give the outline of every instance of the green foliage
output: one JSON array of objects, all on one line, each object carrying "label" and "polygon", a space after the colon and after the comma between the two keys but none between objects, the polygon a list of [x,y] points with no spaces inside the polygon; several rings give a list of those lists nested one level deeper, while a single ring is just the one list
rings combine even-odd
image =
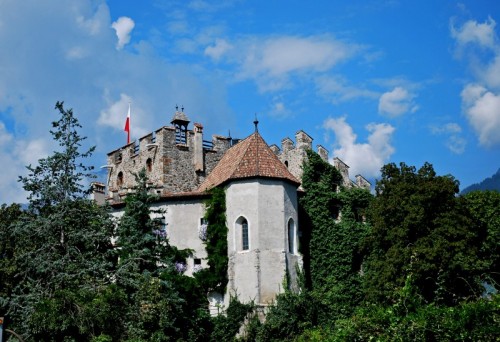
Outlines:
[{"label": "green foliage", "polygon": [[0,208],[0,285],[0,316],[5,315],[8,309],[7,305],[8,303],[7,299],[11,296],[13,288],[17,283],[14,277],[18,270],[15,260],[16,246],[13,232],[14,226],[17,221],[22,214],[20,205],[16,204],[12,204],[8,206],[4,203]]},{"label": "green foliage", "polygon": [[438,306],[432,304],[419,307],[413,312],[402,316],[395,308],[372,305],[360,307],[351,318],[337,321],[335,328],[328,332],[326,341],[453,341],[457,340],[464,341],[496,341],[500,335],[500,329],[498,323],[500,316],[500,304],[499,297],[495,296],[492,300],[480,300],[468,303],[462,303],[454,307]]},{"label": "green foliage", "polygon": [[116,339],[134,341],[163,341],[172,339],[177,340],[198,340],[208,336],[209,320],[205,294],[194,279],[184,276],[174,267],[175,263],[184,263],[192,251],[179,249],[170,245],[165,232],[160,225],[161,221],[150,217],[164,214],[150,209],[155,197],[149,193],[147,175],[143,169],[136,176],[136,185],[133,192],[128,195],[125,201],[125,209],[117,228],[117,245],[119,253],[118,267],[115,276],[117,286],[125,295],[125,305],[121,314],[124,319],[122,335],[110,335]]},{"label": "green foliage", "polygon": [[23,177],[19,177],[19,181],[23,183],[23,187],[29,194],[28,198],[30,206],[30,210],[35,210],[49,209],[53,205],[61,202],[65,200],[80,198],[88,193],[89,190],[85,190],[82,184],[82,180],[94,178],[96,177],[90,172],[94,167],[84,165],[80,160],[90,157],[95,149],[95,146],[84,152],[79,152],[83,142],[86,138],[79,135],[77,131],[81,126],[76,118],[73,114],[72,109],[68,110],[64,109],[63,102],[57,102],[55,108],[60,112],[60,119],[51,123],[54,130],[49,131],[62,149],[61,151],[54,151],[53,155],[39,160],[37,167],[27,166],[29,172],[28,176]]},{"label": "green foliage", "polygon": [[[359,245],[367,231],[367,225],[362,222],[365,211],[372,199],[370,193],[363,189],[347,189],[340,187],[342,178],[339,172],[331,165],[323,160],[314,151],[308,151],[308,160],[303,166],[303,186],[306,193],[300,202],[302,206],[309,225],[303,221],[301,226],[303,230],[310,231],[309,253],[310,277],[315,298],[322,304],[319,308],[327,308],[321,315],[323,320],[327,321],[335,317],[344,317],[350,314],[361,298],[359,273],[361,262],[359,251]],[[340,222],[337,217],[339,210],[341,214]]]},{"label": "green foliage", "polygon": [[403,286],[409,271],[408,266],[412,262],[413,279],[418,293],[428,302],[434,302],[452,304],[467,298],[480,295],[481,291],[477,277],[482,271],[481,262],[477,259],[483,233],[470,217],[464,201],[456,197],[458,190],[458,182],[451,176],[436,176],[431,164],[426,164],[418,170],[402,163],[399,168],[394,164],[388,164],[382,168],[382,178],[376,184],[377,197],[370,209],[369,218],[373,227],[365,244],[368,253],[365,280],[367,295],[370,300],[391,303],[395,292]]},{"label": "green foliage", "polygon": [[212,318],[213,326],[213,330],[209,341],[229,341],[234,340],[242,325],[245,319],[254,309],[253,303],[245,304],[241,303],[236,297],[231,297],[229,305],[225,312],[225,313],[219,315]]},{"label": "green foliage", "polygon": [[83,153],[78,152],[83,139],[79,136],[76,129],[80,127],[71,110],[64,110],[62,103],[57,102],[56,106],[61,116],[60,120],[52,124],[55,130],[50,132],[63,149],[40,161],[37,167],[27,167],[31,173],[28,177],[20,177],[24,189],[30,192],[29,211],[22,214],[15,222],[13,233],[15,241],[16,286],[9,301],[9,315],[12,319],[14,328],[25,336],[36,340],[67,339],[81,340],[83,332],[91,330],[92,323],[83,313],[82,307],[110,283],[109,275],[112,268],[111,236],[113,225],[106,208],[98,206],[90,200],[84,198],[85,192],[81,183],[88,174],[89,168],[80,163],[80,159],[88,157],[93,149]]},{"label": "green foliage", "polygon": [[313,327],[318,323],[318,315],[320,303],[317,300],[309,291],[303,291],[299,293],[294,293],[290,291],[278,295],[275,304],[269,307],[264,324],[257,329],[256,338],[257,341],[274,341],[289,340],[296,336],[300,335],[304,331]]},{"label": "green foliage", "polygon": [[206,209],[205,218],[208,222],[207,235],[206,241],[204,242],[207,253],[207,262],[210,268],[199,271],[195,275],[207,293],[214,292],[225,293],[227,283],[228,255],[227,235],[228,231],[226,224],[226,217],[225,192],[223,188],[216,188],[210,190],[211,197],[205,203]]},{"label": "green foliage", "polygon": [[480,277],[482,281],[486,281],[490,285],[495,286],[498,291],[500,288],[500,248],[500,192],[494,191],[476,191],[467,193],[464,197],[466,207],[468,207],[471,217],[476,223],[479,228],[478,231],[482,233],[481,239],[482,243],[478,253],[478,258],[482,263],[482,267],[483,271]]},{"label": "green foliage", "polygon": [[166,270],[173,270],[174,262],[185,262],[185,258],[191,254],[189,250],[179,250],[168,243],[166,232],[162,225],[161,218],[151,218],[151,216],[163,215],[162,211],[156,211],[149,209],[156,197],[149,192],[148,181],[145,170],[143,168],[139,173],[134,175],[136,180],[135,190],[126,197],[124,213],[118,224],[116,245],[118,250],[119,260],[116,276],[117,283],[128,285],[137,288],[134,277],[141,278],[143,274],[149,274],[157,276]]}]

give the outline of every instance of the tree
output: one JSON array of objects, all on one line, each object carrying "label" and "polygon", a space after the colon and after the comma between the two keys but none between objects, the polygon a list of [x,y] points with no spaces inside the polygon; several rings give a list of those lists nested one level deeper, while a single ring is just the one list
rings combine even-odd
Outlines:
[{"label": "tree", "polygon": [[498,291],[500,288],[500,231],[500,192],[496,191],[475,191],[467,193],[464,197],[465,204],[469,210],[470,216],[476,223],[479,228],[478,230],[482,235],[481,237],[482,245],[480,246],[478,258],[482,263],[482,269],[481,280],[494,287]]},{"label": "tree", "polygon": [[422,297],[425,302],[434,302],[446,304],[455,304],[464,299],[476,296],[481,293],[477,278],[481,268],[478,256],[481,237],[481,232],[468,215],[464,201],[456,197],[459,186],[458,181],[451,176],[437,176],[432,166],[426,162],[417,172],[415,167],[401,163],[399,168],[394,164],[387,164],[382,169],[382,176],[376,186],[376,197],[369,210],[369,217],[372,227],[371,231],[364,244],[367,253],[364,280],[366,293],[369,300],[388,304],[394,302],[397,292],[402,289],[409,276],[416,289],[416,295]]},{"label": "tree", "polygon": [[35,340],[68,339],[82,340],[88,334],[98,332],[99,328],[95,326],[91,316],[84,315],[83,308],[103,291],[111,281],[109,275],[112,268],[112,255],[111,236],[113,229],[113,223],[106,208],[97,205],[86,197],[87,192],[82,184],[89,177],[91,168],[84,165],[81,160],[90,156],[94,148],[82,153],[80,150],[83,139],[76,130],[81,127],[71,110],[65,110],[62,102],[57,102],[56,106],[61,118],[52,124],[53,128],[50,132],[61,148],[50,156],[39,160],[37,167],[28,166],[29,176],[19,177],[24,189],[29,192],[29,210],[16,221],[14,232],[16,247],[16,261],[18,269],[16,276],[16,286],[11,299],[9,315],[13,317],[15,326],[26,336]]},{"label": "tree", "polygon": [[16,222],[23,213],[19,204],[12,204],[8,206],[4,203],[0,208],[0,284],[3,284],[0,288],[0,316],[4,316],[8,309],[7,305],[8,299],[12,295],[12,291],[16,283],[15,278],[14,278],[17,271],[17,266],[15,262],[15,254],[16,250],[13,229]]},{"label": "tree", "polygon": [[191,254],[191,250],[180,250],[169,244],[167,233],[163,219],[164,213],[160,210],[152,210],[151,205],[156,197],[149,192],[148,180],[144,169],[135,175],[136,183],[134,190],[126,197],[124,213],[118,222],[116,245],[119,257],[117,269],[114,277],[117,285],[125,295],[127,303],[122,315],[125,319],[124,333],[119,339],[145,340],[143,341],[172,339],[195,340],[207,333],[208,313],[207,301],[204,293],[193,278],[182,275],[187,256]]}]

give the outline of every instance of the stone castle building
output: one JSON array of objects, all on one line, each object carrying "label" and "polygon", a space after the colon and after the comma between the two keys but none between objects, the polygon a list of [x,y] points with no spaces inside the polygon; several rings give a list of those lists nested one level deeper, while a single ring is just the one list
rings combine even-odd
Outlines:
[{"label": "stone castle building", "polygon": [[[298,202],[302,173],[301,166],[306,157],[306,149],[312,149],[312,138],[302,130],[296,133],[295,142],[288,138],[282,139],[281,148],[275,145],[268,146],[258,131],[258,122],[255,122],[255,132],[246,138],[241,140],[215,135],[209,140],[204,140],[202,124],[195,123],[190,130],[190,122],[183,110],[177,110],[171,122],[172,126],[165,126],[133,142],[108,153],[107,162],[108,173],[106,191],[103,185],[98,186],[94,194],[96,200],[102,202],[107,201],[114,209],[114,216],[121,217],[123,210],[123,198],[133,189],[135,179],[131,172],[137,172],[144,168],[148,176],[152,192],[158,195],[158,201],[154,203],[153,209],[163,209],[161,221],[171,244],[181,248],[193,249],[193,255],[187,262],[185,274],[191,275],[206,266],[206,253],[202,233],[208,223],[203,218],[205,213],[204,200],[210,196],[206,191],[217,186],[224,186],[226,195],[226,212],[228,232],[228,282],[226,294],[215,294],[210,298],[212,310],[219,304],[228,303],[229,294],[237,294],[241,301],[253,301],[258,305],[268,305],[282,289],[282,282],[288,271],[291,286],[297,283],[296,268],[302,266],[302,258],[298,250],[300,233]],[[359,174],[354,182],[349,177],[349,167],[338,158],[333,158],[334,166],[342,173],[344,186],[370,188],[370,183]],[[328,162],[328,151],[319,145],[316,150],[324,160]]]}]

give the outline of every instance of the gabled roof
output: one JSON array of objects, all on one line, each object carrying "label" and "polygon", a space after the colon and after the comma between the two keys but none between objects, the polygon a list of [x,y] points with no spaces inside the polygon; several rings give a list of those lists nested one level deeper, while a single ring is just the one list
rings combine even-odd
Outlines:
[{"label": "gabled roof", "polygon": [[285,166],[272,151],[257,131],[229,149],[205,180],[199,187],[198,191],[204,191],[224,183],[230,180],[259,177],[264,178],[282,179],[293,183],[299,185],[300,183],[288,170]]}]

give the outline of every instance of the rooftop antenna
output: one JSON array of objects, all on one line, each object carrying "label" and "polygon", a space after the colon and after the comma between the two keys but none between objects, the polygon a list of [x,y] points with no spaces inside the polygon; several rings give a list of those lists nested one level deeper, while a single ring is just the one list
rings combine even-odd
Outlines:
[{"label": "rooftop antenna", "polygon": [[254,123],[255,127],[255,132],[258,132],[258,124],[259,122],[257,118],[257,114],[255,112],[255,119],[253,123]]}]

